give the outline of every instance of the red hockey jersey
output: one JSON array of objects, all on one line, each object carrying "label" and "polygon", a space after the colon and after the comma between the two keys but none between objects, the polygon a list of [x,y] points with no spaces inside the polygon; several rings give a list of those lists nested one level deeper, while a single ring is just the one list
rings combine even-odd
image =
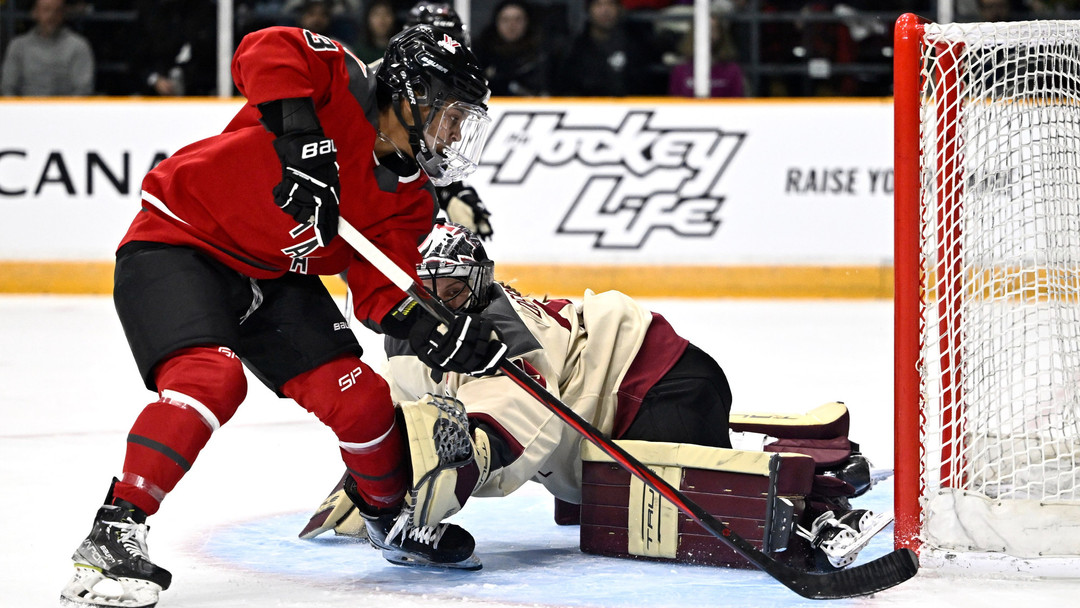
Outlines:
[{"label": "red hockey jersey", "polygon": [[190,144],[156,166],[143,180],[143,206],[121,243],[148,241],[193,247],[237,271],[257,279],[275,278],[287,272],[324,275],[337,274],[347,269],[356,318],[380,321],[405,295],[364,259],[357,256],[340,237],[322,247],[317,246],[313,227],[295,221],[275,205],[272,190],[281,180],[282,168],[272,144],[274,136],[259,123],[258,104],[278,99],[312,97],[324,133],[336,142],[340,181],[340,215],[412,275],[420,259],[417,244],[430,231],[435,211],[434,192],[423,172],[402,178],[380,165],[373,154],[377,131],[375,79],[371,69],[330,39],[301,29],[280,27],[261,30],[243,37],[233,59],[232,74],[238,89],[248,101],[221,134]]}]

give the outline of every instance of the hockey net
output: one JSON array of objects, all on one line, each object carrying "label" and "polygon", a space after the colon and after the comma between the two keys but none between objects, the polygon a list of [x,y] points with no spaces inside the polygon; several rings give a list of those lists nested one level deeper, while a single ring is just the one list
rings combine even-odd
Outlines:
[{"label": "hockey net", "polygon": [[1001,569],[1052,575],[1059,571],[1076,576],[1080,546],[1080,22],[1051,21],[938,25],[907,14],[897,22],[895,51],[896,189],[896,545],[918,548],[925,564],[940,562],[1007,565]]}]

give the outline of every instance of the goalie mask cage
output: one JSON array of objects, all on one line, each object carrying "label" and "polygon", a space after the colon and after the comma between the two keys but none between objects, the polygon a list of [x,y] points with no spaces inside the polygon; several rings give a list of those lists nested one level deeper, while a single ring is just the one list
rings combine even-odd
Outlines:
[{"label": "goalie mask cage", "polygon": [[1022,572],[1040,576],[1080,576],[1080,21],[1044,21],[939,25],[910,14],[900,16],[895,31],[895,401],[896,545],[919,550],[923,565],[962,565],[1001,572]]}]

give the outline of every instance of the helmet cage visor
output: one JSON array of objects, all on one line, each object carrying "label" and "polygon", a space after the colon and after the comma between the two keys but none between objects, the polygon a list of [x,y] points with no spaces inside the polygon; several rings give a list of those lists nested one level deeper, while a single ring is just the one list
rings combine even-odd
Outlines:
[{"label": "helmet cage visor", "polygon": [[463,179],[475,171],[480,160],[487,137],[491,120],[482,106],[459,101],[436,102],[427,116],[423,131],[424,146],[420,149],[417,160],[435,186],[442,187]]},{"label": "helmet cage visor", "polygon": [[[426,284],[430,284],[430,291],[450,306],[463,290],[468,290],[468,297],[463,302],[451,307],[454,311],[479,312],[488,304],[489,288],[493,281],[493,272],[494,262],[490,260],[465,262],[441,258],[429,258],[417,266],[418,277]],[[460,290],[449,293],[440,290],[440,282],[454,280],[464,283]]]}]

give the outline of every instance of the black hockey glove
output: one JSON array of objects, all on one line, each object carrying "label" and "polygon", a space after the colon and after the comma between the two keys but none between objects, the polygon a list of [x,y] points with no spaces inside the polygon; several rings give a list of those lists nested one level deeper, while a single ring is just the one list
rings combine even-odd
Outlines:
[{"label": "black hockey glove", "polygon": [[486,240],[492,236],[493,232],[489,219],[491,215],[473,188],[465,185],[461,182],[455,182],[445,187],[437,189],[440,205],[445,210],[450,221],[465,226],[482,240]]},{"label": "black hockey glove", "polygon": [[273,144],[282,166],[282,181],[272,190],[276,205],[300,223],[313,223],[319,246],[325,246],[337,233],[339,196],[340,190],[335,143],[322,132],[311,99],[285,99],[259,105],[263,115],[262,123],[277,136]]},{"label": "black hockey glove", "polygon": [[324,246],[337,234],[339,195],[340,190],[334,142],[320,131],[282,135],[273,142],[282,165],[282,180],[273,190],[275,203],[299,223],[313,222],[319,246]]},{"label": "black hockey glove", "polygon": [[[422,362],[436,372],[452,372],[480,376],[496,373],[507,349],[500,334],[491,321],[474,314],[457,314],[447,329],[439,320],[425,311],[417,311],[422,313],[411,327],[408,338],[409,344]],[[432,378],[439,382],[442,374],[433,374]]]}]

